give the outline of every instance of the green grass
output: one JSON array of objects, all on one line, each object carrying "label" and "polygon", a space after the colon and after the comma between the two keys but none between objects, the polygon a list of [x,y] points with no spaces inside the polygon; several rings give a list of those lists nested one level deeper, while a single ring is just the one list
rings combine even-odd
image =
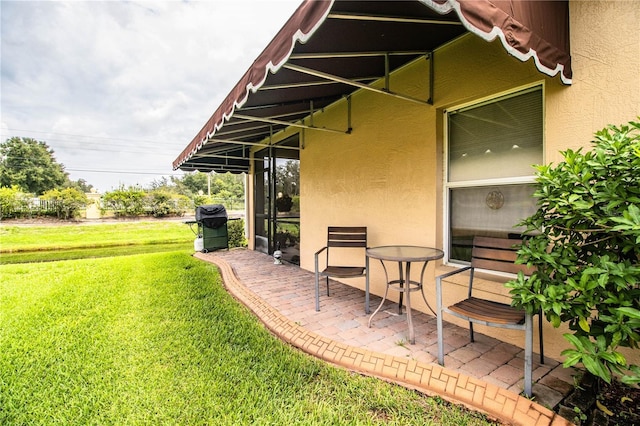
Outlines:
[{"label": "green grass", "polygon": [[193,242],[191,241],[186,243],[180,242],[165,244],[117,246],[108,247],[52,250],[36,251],[21,251],[14,253],[0,253],[0,265],[7,264],[39,262],[46,262],[62,260],[109,257],[124,255],[139,254],[154,252],[161,252],[181,250],[193,250]]},{"label": "green grass", "polygon": [[132,222],[84,225],[78,224],[55,226],[18,226],[4,225],[0,226],[0,253],[71,249],[82,248],[101,248],[128,245],[143,245],[164,244],[176,242],[193,242],[195,236],[188,225],[179,222],[165,221],[143,221],[141,222]]},{"label": "green grass", "polygon": [[24,226],[6,225],[0,226],[0,265],[16,263],[45,262],[60,260],[106,257],[134,254],[192,249],[195,236],[188,225],[178,222],[143,221],[106,224],[76,224],[53,226]]},{"label": "green grass", "polygon": [[251,314],[225,291],[216,267],[190,257],[190,250],[100,258],[0,266],[0,424],[24,425],[79,424],[121,425],[178,424],[182,425],[293,424],[333,425],[338,424],[393,424],[476,425],[491,424],[478,414],[398,386],[338,369],[306,355],[274,338]]}]

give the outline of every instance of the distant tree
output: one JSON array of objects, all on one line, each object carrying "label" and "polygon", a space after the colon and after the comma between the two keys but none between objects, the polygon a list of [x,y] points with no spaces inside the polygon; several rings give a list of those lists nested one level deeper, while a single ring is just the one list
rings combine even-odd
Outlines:
[{"label": "distant tree", "polygon": [[206,173],[195,171],[197,172],[185,174],[182,178],[174,178],[174,181],[177,185],[180,193],[189,196],[199,195],[201,190],[203,194],[207,194],[208,188],[208,177]]},{"label": "distant tree", "polygon": [[53,150],[44,142],[29,138],[13,137],[0,144],[0,186],[9,187],[16,185],[26,191],[39,195],[48,190],[58,188],[68,181],[68,177],[63,165],[58,163],[55,159]]},{"label": "distant tree", "polygon": [[244,198],[244,183],[242,175],[237,175],[229,173],[223,174],[214,174],[211,179],[211,192],[212,196],[217,196],[223,198]]},{"label": "distant tree", "polygon": [[[234,175],[229,173],[221,174],[213,173],[209,174],[196,171],[192,173],[187,173],[182,176],[162,177],[153,181],[147,189],[150,193],[159,191],[165,195],[172,194],[172,203],[176,203],[178,199],[175,195],[181,195],[186,197],[191,200],[191,204],[187,210],[193,209],[196,206],[215,203],[226,203],[230,209],[232,205],[242,204],[244,201],[244,179],[242,175]],[[180,205],[184,202],[180,200]],[[151,209],[155,212],[155,207]],[[160,205],[164,204],[160,201]]]},{"label": "distant tree", "polygon": [[76,181],[72,181],[70,180],[64,185],[68,188],[74,188],[84,193],[90,193],[93,188],[93,186],[83,179],[79,179]]},{"label": "distant tree", "polygon": [[151,183],[149,189],[153,191],[157,190],[161,190],[174,193],[177,192],[176,181],[175,183],[175,178],[168,179],[166,176],[162,176],[162,177],[158,179],[154,179]]},{"label": "distant tree", "polygon": [[277,192],[281,192],[285,195],[294,196],[299,195],[299,189],[297,186],[297,182],[299,182],[299,162],[295,160],[289,160],[282,164],[277,166],[276,171],[276,178]]}]

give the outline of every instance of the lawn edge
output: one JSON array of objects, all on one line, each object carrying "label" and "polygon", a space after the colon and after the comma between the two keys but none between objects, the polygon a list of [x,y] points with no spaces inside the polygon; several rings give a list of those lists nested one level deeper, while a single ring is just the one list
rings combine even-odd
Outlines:
[{"label": "lawn edge", "polygon": [[436,364],[420,362],[378,353],[341,343],[309,331],[284,316],[249,289],[238,279],[230,265],[218,256],[196,252],[193,257],[218,266],[225,287],[232,295],[243,304],[277,337],[311,355],[337,366],[395,383],[431,395],[436,395],[451,402],[463,405],[486,414],[508,424],[528,426],[567,426],[573,424],[551,410],[522,396],[481,380],[450,370]]}]

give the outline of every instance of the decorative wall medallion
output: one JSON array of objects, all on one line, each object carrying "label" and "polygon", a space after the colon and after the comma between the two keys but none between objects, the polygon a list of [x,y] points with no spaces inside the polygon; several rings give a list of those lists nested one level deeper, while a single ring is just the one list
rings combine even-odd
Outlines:
[{"label": "decorative wall medallion", "polygon": [[504,204],[504,198],[503,194],[499,191],[497,190],[493,190],[495,191],[490,191],[487,195],[486,199],[486,203],[488,207],[494,210],[500,209]]}]

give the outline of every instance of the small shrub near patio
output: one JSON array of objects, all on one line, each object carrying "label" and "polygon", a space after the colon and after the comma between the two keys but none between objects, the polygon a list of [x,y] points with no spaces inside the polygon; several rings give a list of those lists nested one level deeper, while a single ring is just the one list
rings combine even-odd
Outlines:
[{"label": "small shrub near patio", "polygon": [[563,151],[564,161],[556,165],[537,166],[537,185],[538,211],[521,223],[533,235],[519,252],[519,262],[537,267],[537,271],[527,280],[521,275],[509,284],[515,305],[523,307],[533,313],[541,309],[555,328],[566,322],[571,332],[564,335],[573,348],[563,351],[566,368],[580,363],[591,373],[609,384],[615,374],[626,384],[640,383],[640,366],[630,364],[617,349],[624,346],[638,350],[640,335],[640,122],[631,122],[620,127],[610,126],[596,133],[592,151],[586,152],[569,150]]},{"label": "small shrub near patio", "polygon": [[230,220],[227,222],[228,230],[228,236],[229,248],[246,247],[247,243],[244,230],[244,219],[237,219],[235,220]]}]

